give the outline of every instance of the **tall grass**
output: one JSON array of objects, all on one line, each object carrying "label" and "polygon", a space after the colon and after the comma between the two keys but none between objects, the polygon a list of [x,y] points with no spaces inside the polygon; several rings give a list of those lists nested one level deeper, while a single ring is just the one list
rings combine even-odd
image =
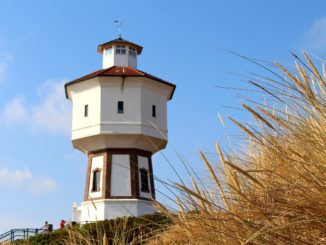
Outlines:
[{"label": "tall grass", "polygon": [[200,154],[210,176],[210,185],[202,178],[193,178],[193,186],[187,186],[183,184],[174,184],[180,194],[176,201],[180,209],[179,216],[175,216],[163,206],[159,204],[161,211],[170,216],[174,223],[172,227],[163,234],[152,240],[150,244],[326,244],[326,91],[325,66],[316,67],[309,57],[303,52],[304,60],[294,54],[295,62],[294,69],[286,68],[280,64],[276,64],[276,71],[268,69],[273,77],[261,79],[260,82],[251,81],[251,83],[275,102],[270,106],[257,102],[250,105],[243,104],[243,108],[254,117],[258,123],[254,125],[242,123],[232,118],[228,118],[239,127],[247,137],[247,144],[244,152],[226,153],[216,144],[219,164],[211,163],[201,151]]},{"label": "tall grass", "polygon": [[158,233],[163,231],[169,225],[170,221],[166,216],[159,214],[154,214],[152,215],[144,215],[140,217],[124,217],[111,220],[102,221],[74,227],[67,230],[67,236],[62,239],[60,244],[67,244],[90,245],[94,244],[101,245],[112,245],[129,244],[131,245],[142,244]]},{"label": "tall grass", "polygon": [[77,224],[72,226],[68,226],[64,229],[56,230],[52,232],[48,232],[33,236],[25,240],[20,240],[13,243],[19,245],[49,244],[54,245],[69,245],[73,244],[84,245],[90,245],[94,244],[99,245],[113,245],[128,244],[130,245],[143,244],[152,237],[165,230],[166,228],[171,222],[169,218],[161,214],[144,215],[139,217],[123,217],[111,220],[107,220],[84,224]]},{"label": "tall grass", "polygon": [[[241,151],[225,152],[216,143],[217,162],[210,162],[203,152],[199,153],[207,170],[210,181],[203,177],[199,177],[193,170],[186,168],[191,175],[192,186],[186,186],[184,182],[173,185],[180,195],[175,198],[179,209],[178,215],[157,202],[157,207],[164,213],[163,220],[157,221],[150,218],[141,219],[145,222],[128,224],[130,218],[110,223],[99,223],[66,231],[65,235],[56,240],[52,239],[50,244],[172,244],[326,244],[326,71],[324,65],[317,67],[304,52],[304,60],[293,54],[296,60],[294,70],[275,63],[276,71],[267,67],[263,67],[271,72],[272,78],[259,78],[259,81],[250,81],[250,83],[275,102],[271,105],[255,102],[242,105],[244,109],[253,116],[257,123],[253,124],[242,123],[233,118],[228,118],[239,127],[246,136],[246,147]],[[31,240],[25,244],[34,244]],[[165,216],[170,218],[165,222]]]}]

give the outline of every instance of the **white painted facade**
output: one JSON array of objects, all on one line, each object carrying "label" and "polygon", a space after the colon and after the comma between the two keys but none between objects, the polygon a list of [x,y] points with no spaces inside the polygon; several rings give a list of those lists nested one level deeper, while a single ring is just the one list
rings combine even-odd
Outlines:
[{"label": "white painted facade", "polygon": [[[96,126],[100,120],[101,116],[100,105],[101,101],[100,100],[101,92],[100,85],[98,79],[94,78],[78,84],[75,84],[79,86],[73,86],[70,91],[73,104],[72,109],[72,137],[74,140],[74,132],[77,130],[83,129],[83,135],[80,137],[86,137],[100,133]],[[88,105],[89,116],[85,117],[84,115],[85,105]]]},{"label": "white painted facade", "polygon": [[[165,148],[167,141],[167,101],[170,95],[170,89],[167,85],[142,77],[126,77],[123,82],[121,77],[100,77],[74,84],[69,86],[69,97],[73,102],[72,139],[74,147],[85,153],[89,151],[106,148],[138,148],[153,152]],[[124,105],[124,112],[120,115],[117,110],[117,105],[118,101],[123,101]],[[153,104],[156,108],[156,117],[152,117],[152,108]],[[85,105],[88,105],[88,117],[84,116]]]},{"label": "white painted facade", "polygon": [[131,196],[131,187],[130,166],[130,159],[129,155],[124,154],[124,155],[117,154],[113,154],[112,156],[111,169],[111,196],[117,196],[115,197],[124,196]]},{"label": "white painted facade", "polygon": [[[92,198],[97,198],[102,196],[103,184],[103,169],[104,160],[103,156],[92,157],[91,169],[90,182],[91,183],[89,186],[89,196]],[[92,186],[94,174],[93,174],[95,170],[99,170],[100,172],[100,188],[98,191],[94,191],[92,190],[93,186]]]},{"label": "white painted facade", "polygon": [[152,214],[158,211],[154,207],[153,202],[144,200],[134,199],[107,199],[103,200],[96,200],[83,202],[78,206],[75,202],[73,205],[73,215],[72,220],[76,222],[91,222],[108,219],[114,219],[118,217],[129,216],[140,216],[146,214]]},{"label": "white painted facade", "polygon": [[[135,54],[132,50],[134,48],[128,45],[120,44],[122,45],[113,45],[105,49],[102,54],[103,58],[102,68],[105,69],[114,66],[126,67],[131,66],[129,67],[137,68],[137,50]],[[125,48],[125,52],[124,54],[120,53],[117,53],[117,47],[123,47]]]}]

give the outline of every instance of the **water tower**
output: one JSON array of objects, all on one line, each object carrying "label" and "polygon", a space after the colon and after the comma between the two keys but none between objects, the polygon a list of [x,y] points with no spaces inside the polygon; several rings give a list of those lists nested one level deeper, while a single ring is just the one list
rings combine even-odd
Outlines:
[{"label": "water tower", "polygon": [[156,212],[150,200],[155,199],[155,191],[153,174],[152,155],[165,148],[167,141],[167,102],[171,100],[176,86],[164,80],[137,69],[137,58],[142,52],[143,47],[120,38],[98,45],[98,52],[103,58],[103,65],[101,69],[65,84],[66,97],[72,101],[72,141],[74,148],[83,152],[88,158],[88,162],[84,200],[80,205],[73,204],[73,221],[80,222],[110,219],[123,216],[137,216]]}]

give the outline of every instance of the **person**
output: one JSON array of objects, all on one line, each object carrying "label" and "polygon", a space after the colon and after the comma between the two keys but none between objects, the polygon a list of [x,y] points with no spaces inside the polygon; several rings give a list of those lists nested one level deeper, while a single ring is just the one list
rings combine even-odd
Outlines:
[{"label": "person", "polygon": [[61,220],[60,225],[59,223],[60,229],[63,229],[65,226],[65,222],[66,224],[65,220]]},{"label": "person", "polygon": [[46,233],[47,232],[49,231],[49,225],[47,221],[45,221],[45,223],[43,227],[42,227]]}]

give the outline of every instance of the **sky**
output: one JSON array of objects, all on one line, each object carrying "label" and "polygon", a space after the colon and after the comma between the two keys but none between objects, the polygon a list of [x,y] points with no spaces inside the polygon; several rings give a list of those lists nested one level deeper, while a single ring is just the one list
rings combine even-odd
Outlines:
[{"label": "sky", "polygon": [[[177,1],[121,0],[117,1],[101,0],[88,1],[66,0],[47,1],[41,0],[0,0],[0,201],[0,234],[12,228],[34,228],[42,226],[46,219],[56,227],[61,219],[70,220],[72,212],[72,202],[82,202],[84,191],[87,159],[82,153],[74,149],[70,140],[71,128],[71,103],[65,98],[63,84],[101,68],[101,56],[96,53],[97,45],[116,38],[119,34],[113,20],[120,19],[125,20],[122,30],[122,37],[144,47],[142,55],[138,57],[138,68],[177,85],[176,91],[168,106],[169,141],[167,148],[153,157],[154,175],[162,179],[174,182],[179,181],[169,164],[172,164],[188,183],[189,179],[182,166],[179,154],[200,174],[205,175],[198,152],[199,148],[208,155],[210,160],[216,160],[214,145],[218,141],[225,150],[229,150],[228,135],[236,145],[240,139],[231,123],[225,119],[228,130],[221,126],[218,115],[225,118],[229,115],[241,121],[251,120],[246,113],[238,109],[248,95],[251,99],[263,100],[258,94],[240,94],[238,90],[223,89],[219,87],[249,88],[243,74],[265,72],[258,67],[225,50],[262,60],[291,64],[294,60],[289,51],[299,53],[303,50],[320,57],[326,57],[326,2],[321,0],[274,1],[243,1],[227,0]],[[168,202],[162,193],[167,192],[160,183],[156,183],[158,198],[163,203]]]}]

